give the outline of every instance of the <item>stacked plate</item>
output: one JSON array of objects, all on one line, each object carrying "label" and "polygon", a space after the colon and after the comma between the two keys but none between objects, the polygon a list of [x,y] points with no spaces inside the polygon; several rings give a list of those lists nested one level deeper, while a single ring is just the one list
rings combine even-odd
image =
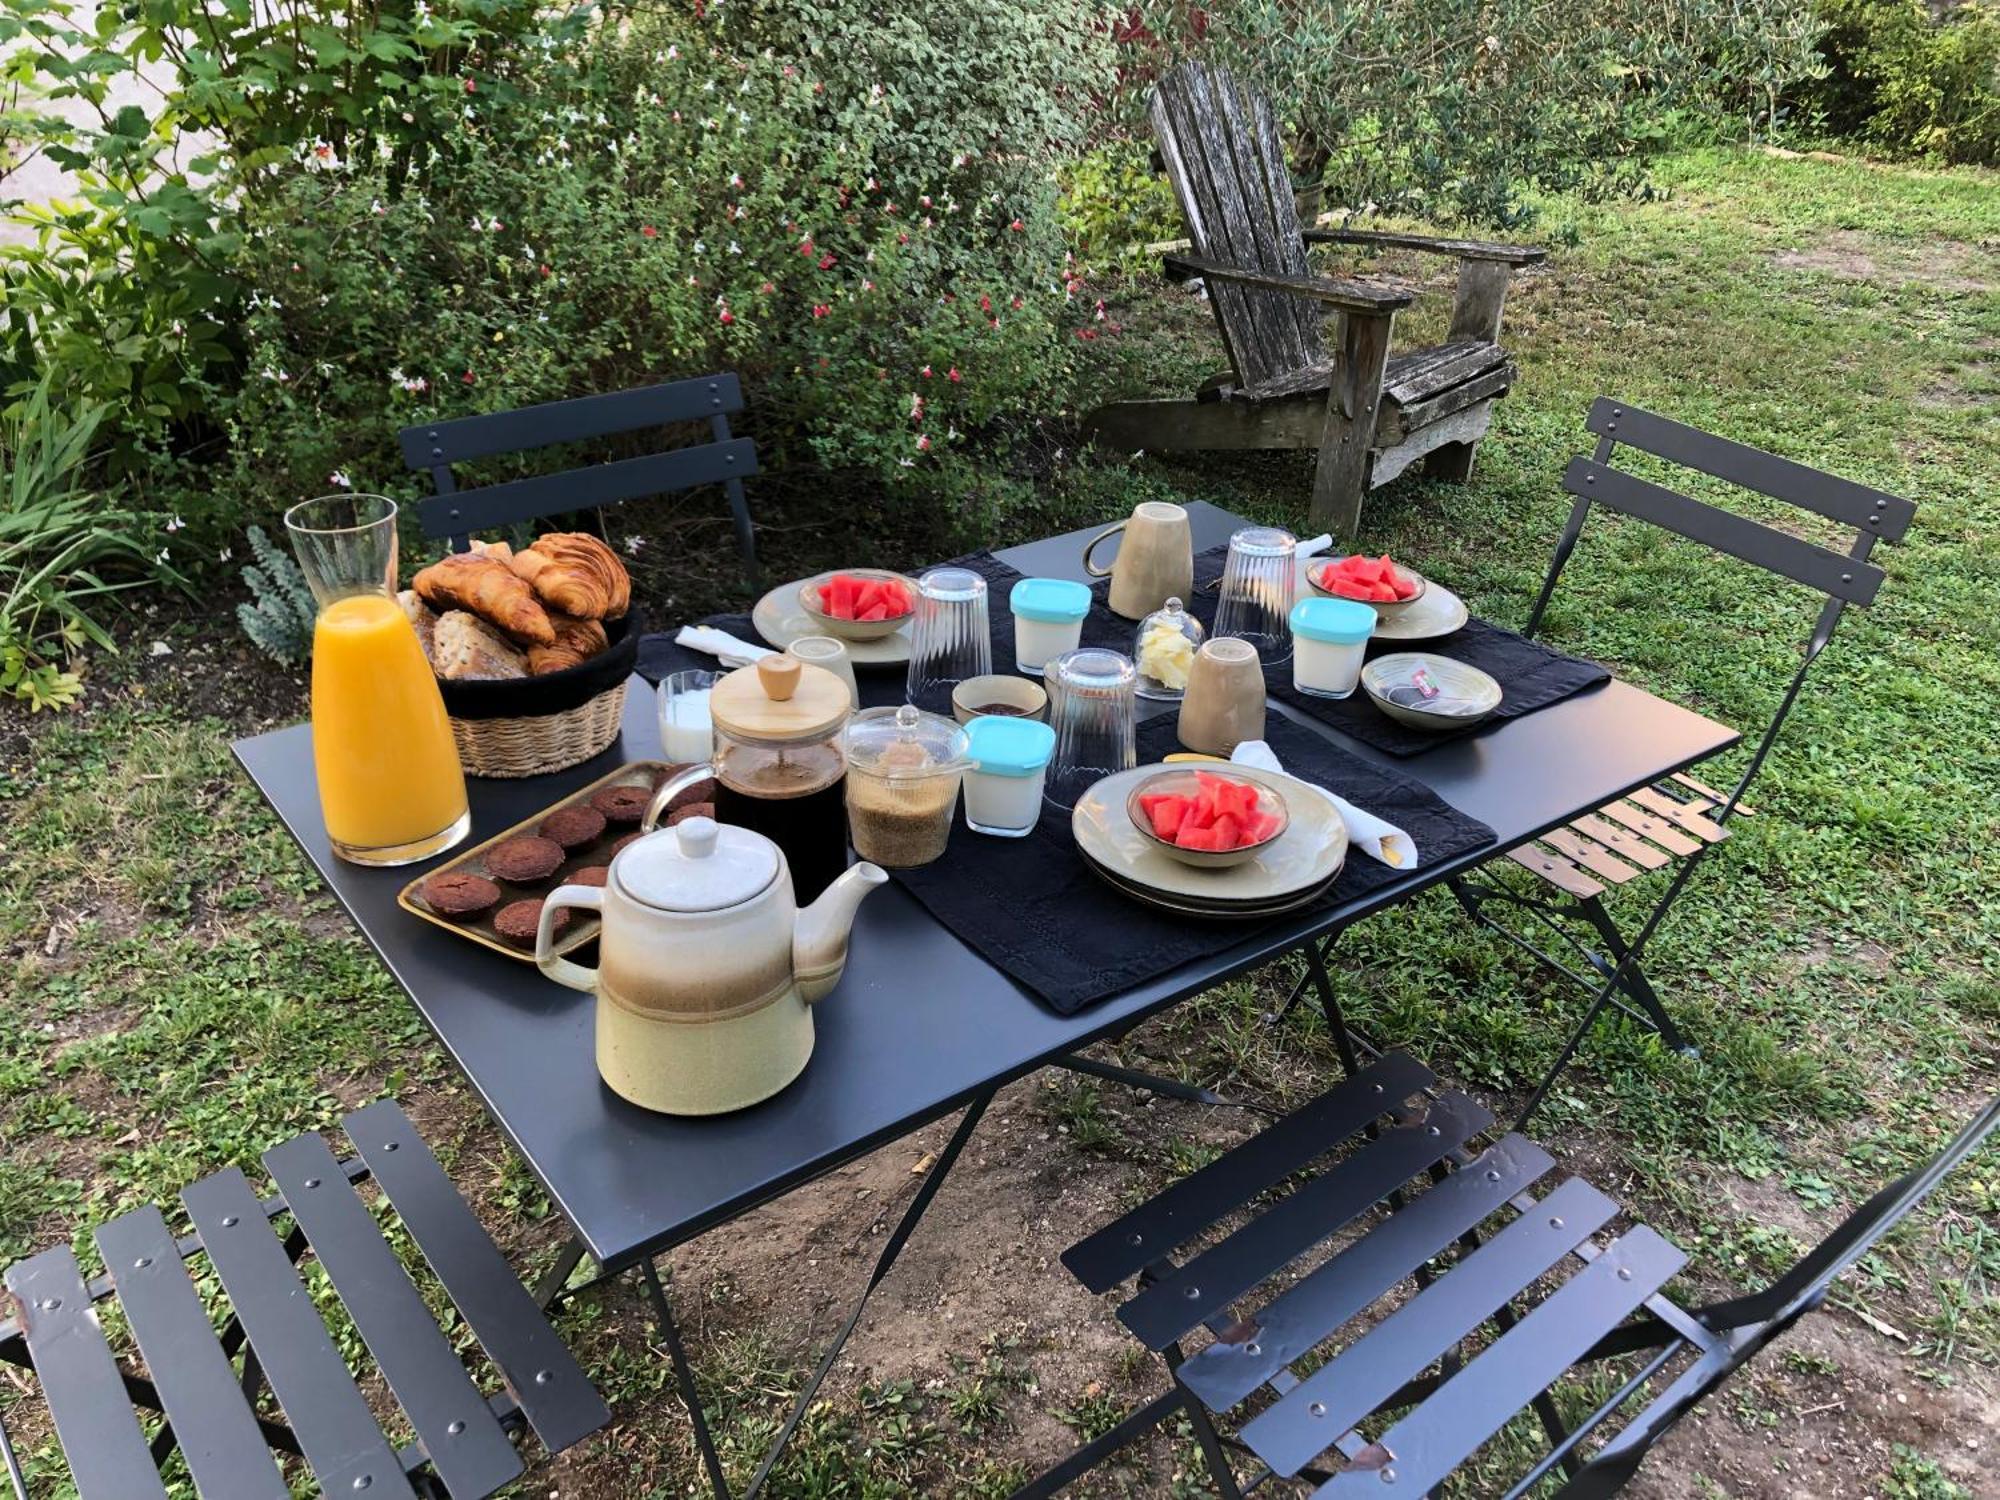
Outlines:
[{"label": "stacked plate", "polygon": [[[1392,609],[1380,611],[1373,637],[1384,640],[1415,641],[1435,639],[1451,634],[1465,626],[1469,619],[1469,609],[1460,597],[1433,579],[1427,579],[1425,589],[1418,597]],[[1308,597],[1317,592],[1306,576],[1307,568],[1320,566],[1330,559],[1329,553],[1299,561],[1296,588],[1296,597]]]},{"label": "stacked plate", "polygon": [[1343,868],[1348,846],[1347,831],[1332,803],[1303,783],[1273,772],[1233,764],[1230,773],[1259,781],[1285,798],[1290,821],[1284,833],[1249,861],[1227,869],[1201,869],[1182,864],[1164,853],[1132,823],[1126,801],[1137,784],[1160,773],[1159,765],[1146,765],[1102,779],[1078,799],[1071,825],[1078,850],[1095,873],[1117,889],[1147,904],[1182,914],[1221,919],[1258,919],[1303,908],[1320,898]]}]

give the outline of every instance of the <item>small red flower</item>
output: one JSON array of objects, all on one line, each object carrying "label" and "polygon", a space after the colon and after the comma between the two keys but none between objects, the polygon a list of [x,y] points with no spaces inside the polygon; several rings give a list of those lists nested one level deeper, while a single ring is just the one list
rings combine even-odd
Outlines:
[{"label": "small red flower", "polygon": [[768,280],[761,285],[760,291],[764,294],[771,294],[775,292],[775,288],[774,284]]},{"label": "small red flower", "polygon": [[811,236],[806,236],[800,243],[797,249],[799,254],[804,257],[810,258],[816,253]]},{"label": "small red flower", "polygon": [[905,232],[899,232],[898,237],[898,245],[907,245],[909,242],[909,235]]},{"label": "small red flower", "polygon": [[962,376],[958,368],[954,365],[948,370],[947,375],[948,380],[953,383],[962,383]]},{"label": "small red flower", "polygon": [[931,440],[928,434],[924,434],[919,437],[916,444],[918,451],[922,452],[930,450],[931,445]]},{"label": "small red flower", "polygon": [[812,309],[812,315],[816,318],[821,318],[830,315],[831,309],[830,305],[826,304],[815,304]]},{"label": "small red flower", "polygon": [[658,237],[658,230],[650,224],[641,225],[641,231],[642,236],[649,239],[653,239]]},{"label": "small red flower", "polygon": [[461,378],[463,384],[468,385],[472,385],[476,383],[476,378],[473,371],[468,369],[463,374]]},{"label": "small red flower", "polygon": [[545,279],[549,278],[552,274],[552,268],[546,264],[540,264],[539,269],[540,275]]},{"label": "small red flower", "polygon": [[984,313],[990,314],[992,310],[992,301],[990,295],[982,294],[979,301],[980,310]]},{"label": "small red flower", "polygon": [[725,326],[733,324],[734,320],[733,313],[726,307],[720,311],[719,318],[720,323]]},{"label": "small red flower", "polygon": [[476,81],[469,77],[464,80],[463,88],[465,93],[470,94],[476,92]]},{"label": "small red flower", "polygon": [[1011,232],[1022,232],[1025,228],[1025,223],[1018,217],[1011,221],[1008,227]]},{"label": "small red flower", "polygon": [[931,366],[927,364],[920,369],[920,375],[926,379],[932,378],[933,374],[933,370]]},{"label": "small red flower", "polygon": [[820,270],[830,270],[837,264],[836,257],[830,253],[822,255],[818,263]]},{"label": "small red flower", "polygon": [[1011,300],[1010,306],[1015,310],[1019,310],[1023,306],[1022,298],[1017,294]]}]

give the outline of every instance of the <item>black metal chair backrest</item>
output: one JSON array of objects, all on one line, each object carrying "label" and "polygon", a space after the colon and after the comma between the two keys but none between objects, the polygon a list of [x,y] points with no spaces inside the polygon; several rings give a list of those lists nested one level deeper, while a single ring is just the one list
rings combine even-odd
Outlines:
[{"label": "black metal chair backrest", "polygon": [[[449,536],[454,550],[466,550],[472,531],[716,483],[725,485],[740,554],[753,582],[758,571],[742,479],[759,471],[754,441],[732,436],[728,417],[744,409],[740,383],[734,374],[720,373],[632,390],[547,403],[516,410],[422,424],[402,429],[398,437],[407,468],[430,472],[436,494],[418,507],[422,530],[427,537]],[[460,491],[451,470],[454,464],[688,422],[707,422],[712,442]]]},{"label": "black metal chair backrest", "polygon": [[1600,1500],[1621,1490],[1653,1446],[1685,1415],[1805,1314],[1823,1304],[1834,1283],[1926,1200],[1946,1176],[1970,1158],[2000,1127],[2000,1095],[1995,1095],[1935,1157],[1876,1193],[1771,1285],[1757,1293],[1696,1309],[1695,1320],[1725,1340],[1688,1368],[1594,1456],[1589,1465],[1558,1493],[1556,1500]]},{"label": "black metal chair backrest", "polygon": [[[1600,395],[1590,408],[1587,427],[1600,438],[1593,456],[1571,459],[1562,485],[1575,499],[1524,632],[1534,636],[1594,503],[1648,523],[1818,592],[1825,597],[1799,666],[1739,783],[1713,818],[1724,823],[1762,765],[1814,662],[1829,642],[1846,606],[1872,604],[1885,574],[1870,558],[1876,542],[1900,542],[1916,514],[1912,502]],[[1620,444],[1855,529],[1855,538],[1847,553],[1836,551],[1612,467]]]}]

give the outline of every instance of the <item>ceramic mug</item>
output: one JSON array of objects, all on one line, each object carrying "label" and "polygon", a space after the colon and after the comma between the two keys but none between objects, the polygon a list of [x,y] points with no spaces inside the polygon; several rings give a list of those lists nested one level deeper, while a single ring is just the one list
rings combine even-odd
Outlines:
[{"label": "ceramic mug", "polygon": [[[1115,614],[1136,621],[1160,608],[1169,597],[1191,598],[1193,587],[1193,556],[1191,527],[1187,511],[1177,504],[1152,501],[1140,503],[1129,517],[1092,536],[1083,549],[1083,567],[1092,578],[1110,576],[1109,607]],[[1122,531],[1123,537],[1111,568],[1094,565],[1092,556],[1099,543]]]},{"label": "ceramic mug", "polygon": [[1236,637],[1219,637],[1207,642],[1196,652],[1178,717],[1177,737],[1186,750],[1228,757],[1240,742],[1263,738],[1266,715],[1266,692],[1262,666],[1254,646]]}]

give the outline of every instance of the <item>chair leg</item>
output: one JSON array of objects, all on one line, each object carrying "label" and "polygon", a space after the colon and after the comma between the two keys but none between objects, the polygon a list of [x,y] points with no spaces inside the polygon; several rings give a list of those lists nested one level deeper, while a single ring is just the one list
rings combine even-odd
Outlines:
[{"label": "chair leg", "polygon": [[1597,932],[1608,950],[1609,963],[1600,961],[1599,966],[1607,978],[1617,973],[1620,987],[1645,1011],[1667,1047],[1682,1056],[1699,1058],[1699,1049],[1690,1043],[1671,1018],[1647,977],[1642,964],[1635,959],[1612,918],[1597,896],[1578,903],[1578,910]]},{"label": "chair leg", "polygon": [[731,510],[732,522],[740,558],[749,581],[753,587],[761,584],[761,573],[755,550],[753,529],[742,482],[738,480],[730,480],[726,487]]},{"label": "chair leg", "polygon": [[1450,443],[1439,447],[1424,459],[1424,473],[1429,479],[1440,482],[1462,484],[1469,482],[1472,475],[1477,447],[1477,443]]},{"label": "chair leg", "polygon": [[1351,539],[1357,532],[1363,499],[1369,487],[1372,453],[1380,407],[1382,380],[1388,357],[1394,313],[1366,314],[1350,311],[1343,315],[1342,351],[1329,391],[1309,514],[1309,525],[1330,531],[1338,538]]}]

